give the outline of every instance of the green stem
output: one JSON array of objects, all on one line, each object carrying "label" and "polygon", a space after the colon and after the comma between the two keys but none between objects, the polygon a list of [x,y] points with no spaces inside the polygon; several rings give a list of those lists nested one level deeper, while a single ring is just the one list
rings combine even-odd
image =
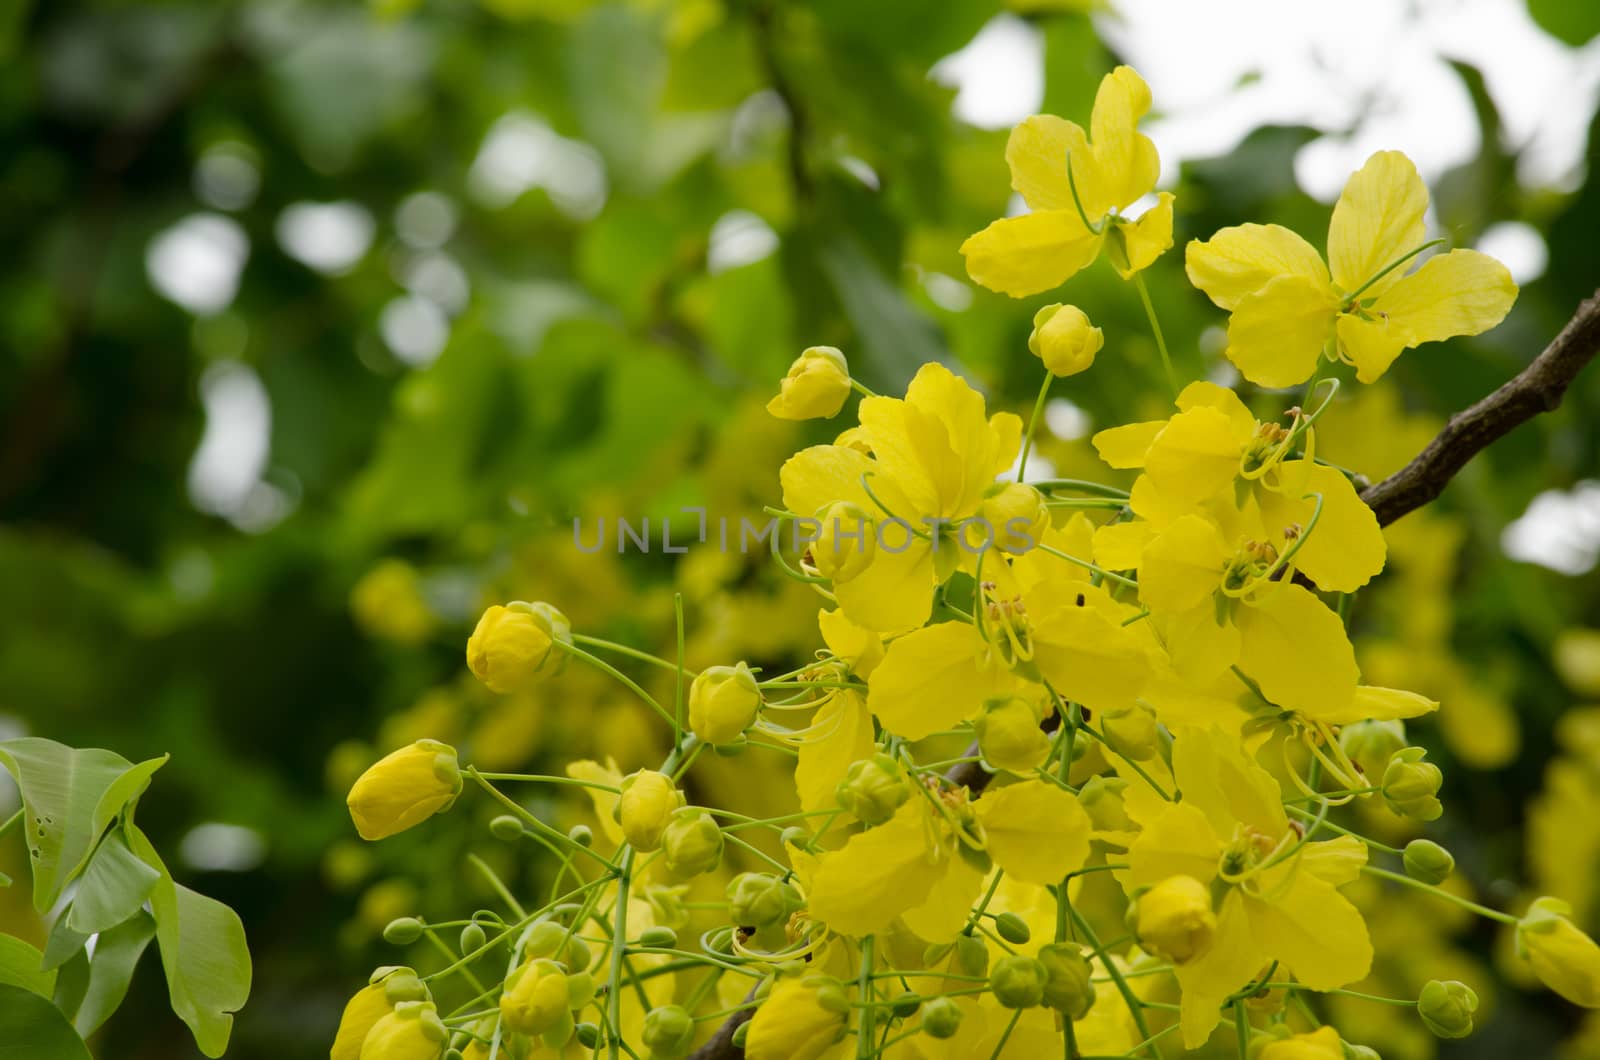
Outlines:
[{"label": "green stem", "polygon": [[990,1056],[989,1060],[997,1060],[1001,1055],[1007,1042],[1022,1014],[1023,1009],[1016,1009]]},{"label": "green stem", "polygon": [[579,659],[600,670],[619,682],[637,695],[670,725],[676,725],[676,720],[658,701],[624,673],[603,660],[579,648],[556,641],[568,654]]},{"label": "green stem", "polygon": [[1249,1032],[1250,1027],[1243,1000],[1233,1002],[1235,1028],[1239,1060],[1248,1060]]},{"label": "green stem", "polygon": [[627,911],[632,869],[636,853],[631,847],[623,853],[619,870],[616,894],[610,960],[609,989],[607,1001],[607,1020],[612,1032],[609,1038],[609,1054],[615,1060],[620,1054],[620,1014],[621,992],[619,986],[626,948],[626,937]]},{"label": "green stem", "polygon": [[[677,665],[645,651],[601,638],[574,633],[571,638],[575,643],[606,649],[655,666],[676,671]],[[692,677],[694,672],[690,671]]]},{"label": "green stem", "polygon": [[1028,460],[1036,433],[1047,399],[1049,390],[1055,376],[1046,370],[1043,383],[1039,391],[1025,434],[1018,466],[1016,481],[1021,483],[1026,481],[1026,470]]},{"label": "green stem", "polygon": [[858,977],[858,992],[864,1005],[860,1013],[857,1041],[857,1060],[868,1060],[873,1054],[873,1042],[876,1011],[873,1002],[873,989],[872,978],[874,958],[874,937],[869,935],[862,939],[860,944],[861,956]]},{"label": "green stem", "polygon": [[1453,894],[1440,888],[1391,871],[1370,866],[1363,866],[1362,871],[1372,875],[1421,890],[1487,918],[1506,924],[1514,926],[1520,922],[1517,917],[1479,904]]},{"label": "green stem", "polygon": [[[1101,965],[1111,977],[1129,1012],[1149,1054],[1157,1059],[1161,1060],[1161,1051],[1152,1038],[1144,1014],[1144,1003],[1132,991],[1122,973],[1102,944],[1087,921],[1075,908],[1068,904],[1068,912],[1077,930],[1087,941],[1099,960]],[[1060,899],[1066,901],[1065,890]]]},{"label": "green stem", "polygon": [[1133,280],[1150,323],[1169,385],[1175,397],[1181,392],[1176,375],[1158,318],[1141,272],[1134,275]]}]

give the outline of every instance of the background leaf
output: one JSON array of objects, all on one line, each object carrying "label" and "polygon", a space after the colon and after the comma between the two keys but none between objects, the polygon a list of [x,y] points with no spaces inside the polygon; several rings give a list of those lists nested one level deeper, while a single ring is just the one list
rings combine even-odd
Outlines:
[{"label": "background leaf", "polygon": [[20,987],[0,983],[0,1060],[92,1060],[91,1055],[80,1037],[59,1010],[47,1000]]}]

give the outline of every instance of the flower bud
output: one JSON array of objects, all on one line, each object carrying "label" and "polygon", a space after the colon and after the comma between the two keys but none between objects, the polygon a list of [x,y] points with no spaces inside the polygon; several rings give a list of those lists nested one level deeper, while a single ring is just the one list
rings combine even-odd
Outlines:
[{"label": "flower bud", "polygon": [[994,919],[996,932],[1006,941],[1016,945],[1026,944],[1031,939],[1031,932],[1027,924],[1021,917],[1014,913],[1007,912],[997,915]]},{"label": "flower bud", "polygon": [[668,868],[677,876],[686,877],[713,871],[720,863],[724,846],[723,834],[710,813],[700,807],[686,807],[674,813],[663,834],[662,843]]},{"label": "flower bud", "polygon": [[980,750],[984,759],[993,767],[1027,775],[1045,762],[1049,755],[1050,745],[1049,737],[1039,728],[1039,717],[1034,707],[1022,698],[1014,696],[989,702],[974,721]]},{"label": "flower bud", "polygon": [[1368,1046],[1343,1042],[1343,1056],[1340,1060],[1382,1060],[1380,1054],[1374,1049]]},{"label": "flower bud", "polygon": [[1004,1007],[1014,1009],[1033,1007],[1042,1004],[1044,988],[1048,975],[1043,964],[1035,958],[1015,955],[1003,958],[995,963],[989,975],[989,986],[997,1001]]},{"label": "flower bud", "polygon": [[1056,303],[1042,307],[1033,317],[1033,329],[1028,342],[1030,351],[1041,359],[1049,372],[1056,376],[1070,376],[1086,370],[1105,343],[1101,329],[1092,325],[1082,310],[1074,306]]},{"label": "flower bud", "polygon": [[1341,748],[1363,771],[1366,776],[1374,780],[1381,778],[1392,756],[1407,745],[1404,722],[1397,720],[1367,720],[1344,726],[1338,735]]},{"label": "flower bud", "polygon": [[654,926],[641,933],[637,941],[640,946],[650,948],[661,948],[668,949],[676,947],[678,940],[677,933],[671,927],[661,926]]},{"label": "flower bud", "polygon": [[570,841],[579,846],[586,847],[592,846],[593,840],[593,833],[589,826],[582,824],[576,824],[568,831],[567,836]]},{"label": "flower bud", "polygon": [[408,945],[418,940],[422,935],[424,927],[421,921],[413,917],[402,917],[390,921],[382,931],[382,936],[385,941],[393,945]]},{"label": "flower bud", "polygon": [[[994,545],[1003,551],[1012,554],[1023,554],[1030,551],[1042,541],[1051,524],[1050,515],[1043,496],[1037,488],[1018,482],[1007,482],[989,487],[978,515],[985,525],[973,532],[979,534],[992,534]],[[974,540],[970,546],[976,550],[983,542]]]},{"label": "flower bud", "polygon": [[785,921],[789,916],[803,907],[804,903],[797,889],[791,884],[769,874],[747,872],[735,877],[729,882],[725,893],[730,906],[730,917],[736,926],[760,929]]},{"label": "flower bud", "polygon": [[844,780],[836,787],[836,797],[840,806],[868,826],[880,825],[890,820],[910,794],[898,764],[887,755],[877,754],[870,758],[858,760],[849,766]]},{"label": "flower bud", "polygon": [[1043,995],[1043,1005],[1063,1013],[1068,1019],[1079,1020],[1085,1016],[1095,1001],[1095,988],[1091,980],[1092,969],[1081,948],[1071,943],[1052,943],[1042,946],[1037,956],[1046,973]]},{"label": "flower bud", "polygon": [[877,533],[870,515],[860,506],[852,502],[840,501],[829,505],[818,517],[817,539],[808,548],[810,564],[820,575],[837,583],[851,580],[871,564],[877,549]]},{"label": "flower bud", "polygon": [[1573,1003],[1588,1008],[1600,1008],[1600,946],[1570,921],[1570,904],[1551,897],[1541,897],[1534,902],[1517,926],[1516,941],[1519,954],[1529,960],[1534,972],[1547,987]]},{"label": "flower bud", "polygon": [[489,822],[489,830],[494,837],[503,841],[514,841],[520,839],[524,834],[524,828],[522,822],[517,818],[511,815],[498,815]]},{"label": "flower bud", "polygon": [[400,966],[383,970],[385,974],[374,976],[372,982],[382,985],[389,1004],[394,1006],[406,1001],[431,1000],[428,989],[412,968]]},{"label": "flower bud", "polygon": [[1211,946],[1217,926],[1208,888],[1193,877],[1176,874],[1167,878],[1138,898],[1136,908],[1136,934],[1142,946],[1153,954],[1179,965],[1204,954]]},{"label": "flower bud", "polygon": [[556,644],[571,645],[570,623],[563,614],[547,603],[539,602],[530,604],[518,602],[509,606],[493,605],[484,612],[468,641],[466,655],[469,668],[491,690],[504,694],[519,691],[559,671],[567,655]]},{"label": "flower bud", "polygon": [[594,1049],[599,1042],[599,1030],[596,1024],[588,1022],[582,1022],[575,1025],[575,1036],[580,1045],[586,1049]]},{"label": "flower bud", "polygon": [[952,1038],[958,1033],[963,1017],[963,1011],[955,1000],[949,997],[942,996],[931,999],[922,1008],[921,1028],[931,1037],[942,1040]]},{"label": "flower bud", "polygon": [[768,402],[767,409],[775,417],[791,420],[833,417],[841,410],[851,390],[851,382],[847,362],[841,351],[834,347],[816,346],[805,349],[791,365],[780,385],[780,393]]},{"label": "flower bud", "polygon": [[645,1016],[641,1037],[644,1044],[652,1051],[652,1055],[667,1060],[685,1055],[694,1037],[695,1030],[693,1018],[687,1010],[678,1005],[666,1005],[651,1009]]},{"label": "flower bud", "polygon": [[363,1060],[435,1060],[443,1050],[448,1033],[432,1002],[408,1001],[401,1003],[375,1023],[363,1040],[359,1056]]},{"label": "flower bud", "polygon": [[563,1029],[572,1023],[571,1008],[571,995],[587,976],[569,976],[556,962],[545,959],[535,959],[525,963],[509,976],[499,1006],[503,1024],[516,1032],[536,1036]]},{"label": "flower bud", "polygon": [[1426,752],[1420,747],[1407,747],[1393,756],[1383,774],[1380,792],[1391,811],[1400,816],[1426,821],[1436,820],[1442,814],[1442,805],[1436,796],[1443,779],[1439,767],[1422,760]]},{"label": "flower bud", "polygon": [[534,958],[553,958],[567,943],[571,934],[565,926],[553,920],[544,920],[532,926],[524,942],[523,953]]},{"label": "flower bud", "polygon": [[982,976],[988,974],[989,966],[988,948],[982,940],[970,935],[960,935],[955,941],[955,964],[961,973],[970,976]]},{"label": "flower bud", "polygon": [[470,954],[482,948],[487,943],[487,936],[485,930],[481,925],[474,921],[463,928],[459,939],[460,952],[464,955]]},{"label": "flower bud", "polygon": [[799,825],[791,825],[784,828],[780,834],[780,842],[784,847],[792,846],[810,852],[812,836],[809,830]]},{"label": "flower bud", "polygon": [[1158,745],[1158,731],[1156,719],[1152,711],[1140,704],[1120,713],[1103,715],[1102,720],[1103,729],[1109,743],[1123,757],[1136,761],[1145,761],[1154,756]]},{"label": "flower bud", "polygon": [[843,983],[835,977],[827,976],[808,976],[803,981],[804,985],[813,990],[816,1004],[826,1011],[841,1015],[850,1014],[851,1004],[848,993]]},{"label": "flower bud", "polygon": [[1432,980],[1423,987],[1417,1002],[1418,1012],[1427,1029],[1439,1038],[1460,1038],[1468,1036],[1473,1031],[1473,1016],[1480,1003],[1475,992],[1461,982]]},{"label": "flower bud", "polygon": [[1094,829],[1105,831],[1131,831],[1136,827],[1125,811],[1124,794],[1128,782],[1121,777],[1097,776],[1088,779],[1080,789],[1078,797],[1080,805],[1087,813]]},{"label": "flower bud", "polygon": [[915,992],[903,992],[891,1001],[891,1011],[896,1019],[906,1019],[915,1014],[921,1006],[921,998]]},{"label": "flower bud", "polygon": [[383,982],[379,981],[368,985],[354,995],[344,1009],[330,1054],[330,1060],[359,1060],[362,1044],[373,1027],[393,1010],[393,1005],[387,997]]},{"label": "flower bud", "polygon": [[699,673],[694,679],[690,688],[688,718],[691,731],[703,741],[713,746],[733,742],[755,721],[763,700],[755,676],[743,661],[734,666],[712,666]]},{"label": "flower bud", "polygon": [[463,783],[455,750],[447,744],[424,739],[393,752],[368,768],[356,781],[348,794],[347,805],[357,830],[363,839],[374,841],[403,832],[450,806],[462,790]]},{"label": "flower bud", "polygon": [[1407,844],[1403,852],[1403,863],[1407,875],[1422,882],[1435,885],[1441,883],[1452,874],[1455,864],[1454,858],[1448,850],[1436,843],[1425,839],[1416,839]]},{"label": "flower bud", "polygon": [[845,1036],[849,1022],[847,997],[844,1013],[825,1006],[819,1000],[820,989],[828,980],[824,977],[808,976],[802,979],[787,977],[777,979],[749,1022],[745,1026],[745,1055],[752,1057],[787,1057],[799,1060],[833,1054],[832,1046]]},{"label": "flower bud", "polygon": [[622,781],[615,814],[627,841],[642,854],[652,852],[660,847],[662,836],[674,812],[683,805],[683,797],[666,774],[651,770],[639,770]]}]

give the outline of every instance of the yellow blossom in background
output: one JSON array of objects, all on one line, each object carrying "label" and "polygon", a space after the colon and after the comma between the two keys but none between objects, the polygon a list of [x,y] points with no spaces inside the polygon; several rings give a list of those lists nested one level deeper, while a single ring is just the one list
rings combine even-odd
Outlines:
[{"label": "yellow blossom in background", "polygon": [[1120,213],[1154,189],[1161,165],[1154,145],[1136,126],[1151,104],[1149,87],[1131,67],[1119,66],[1099,83],[1088,130],[1054,115],[1034,115],[1013,129],[1005,152],[1013,187],[1032,211],[1022,216],[998,220],[966,240],[961,249],[971,278],[989,289],[1021,298],[1057,287],[1093,262],[1103,250],[1125,278],[1147,267],[1172,244],[1173,195],[1162,191],[1155,205],[1135,221]]},{"label": "yellow blossom in background", "polygon": [[1350,178],[1335,208],[1328,235],[1328,263],[1302,237],[1278,225],[1248,224],[1221,230],[1206,242],[1192,241],[1185,256],[1190,281],[1230,314],[1227,355],[1248,381],[1270,387],[1292,387],[1311,377],[1323,352],[1355,366],[1361,382],[1376,381],[1404,349],[1460,335],[1476,335],[1500,323],[1516,298],[1517,288],[1504,264],[1474,250],[1453,250],[1432,258],[1409,275],[1405,270],[1425,245],[1428,192],[1410,159],[1397,151],[1377,152]]},{"label": "yellow blossom in background", "polygon": [[351,591],[351,611],[358,624],[370,634],[407,645],[420,644],[430,636],[437,626],[437,619],[422,594],[420,578],[415,568],[402,560],[388,559],[376,565],[359,580]]},{"label": "yellow blossom in background", "polygon": [[1545,896],[1536,900],[1518,924],[1516,938],[1519,952],[1528,960],[1538,978],[1549,988],[1575,1004],[1592,1009],[1600,1008],[1600,946],[1569,920],[1570,904]]}]

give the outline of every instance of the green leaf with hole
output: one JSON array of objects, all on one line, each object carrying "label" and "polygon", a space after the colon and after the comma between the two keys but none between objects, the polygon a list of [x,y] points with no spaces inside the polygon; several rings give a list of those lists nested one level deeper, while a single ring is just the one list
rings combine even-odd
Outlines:
[{"label": "green leaf with hole", "polygon": [[83,1041],[63,1014],[48,1000],[22,987],[0,983],[0,1058],[7,1060],[93,1060]]},{"label": "green leaf with hole", "polygon": [[85,934],[94,934],[108,930],[127,920],[139,911],[161,878],[158,871],[133,854],[125,841],[121,828],[112,830],[98,846],[83,874],[67,916],[69,926],[75,931]]}]

